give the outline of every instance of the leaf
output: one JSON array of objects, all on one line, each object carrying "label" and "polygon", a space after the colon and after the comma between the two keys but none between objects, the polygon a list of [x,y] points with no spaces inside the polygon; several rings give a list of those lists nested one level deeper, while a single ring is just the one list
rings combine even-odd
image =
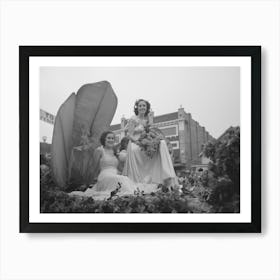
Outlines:
[{"label": "leaf", "polygon": [[99,138],[102,133],[103,132],[108,129],[111,122],[115,113],[117,105],[117,98],[112,88],[110,83],[106,81],[102,81],[96,83],[83,85],[77,92],[73,129],[73,146],[78,146],[80,142],[82,133],[81,129],[87,129],[89,133],[91,141],[96,145],[92,147],[95,148],[99,145]]},{"label": "leaf", "polygon": [[52,156],[51,163],[53,174],[54,179],[57,185],[64,189],[66,185],[68,177],[68,166],[72,145],[72,131],[74,116],[75,101],[76,97],[73,92],[67,99],[60,107],[56,115],[54,127],[52,140],[51,151]]}]

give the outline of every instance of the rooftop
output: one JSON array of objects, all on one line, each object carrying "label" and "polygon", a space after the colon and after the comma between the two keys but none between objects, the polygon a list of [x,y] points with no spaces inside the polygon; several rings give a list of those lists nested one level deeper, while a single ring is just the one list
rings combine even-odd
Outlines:
[{"label": "rooftop", "polygon": [[165,114],[163,115],[155,116],[153,120],[154,120],[154,123],[157,123],[167,121],[178,119],[178,112],[174,112],[172,113]]},{"label": "rooftop", "polygon": [[121,129],[121,124],[113,124],[115,125],[110,125],[110,130],[114,130],[113,131]]}]

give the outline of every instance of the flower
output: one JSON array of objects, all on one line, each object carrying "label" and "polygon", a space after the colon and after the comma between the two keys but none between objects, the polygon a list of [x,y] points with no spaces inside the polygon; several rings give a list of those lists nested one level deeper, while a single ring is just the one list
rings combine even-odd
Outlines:
[{"label": "flower", "polygon": [[160,132],[161,131],[150,126],[146,126],[143,133],[141,134],[139,139],[138,142],[139,147],[140,145],[141,150],[143,150],[148,157],[151,158],[158,152],[160,143],[161,140],[164,139],[162,133]]}]

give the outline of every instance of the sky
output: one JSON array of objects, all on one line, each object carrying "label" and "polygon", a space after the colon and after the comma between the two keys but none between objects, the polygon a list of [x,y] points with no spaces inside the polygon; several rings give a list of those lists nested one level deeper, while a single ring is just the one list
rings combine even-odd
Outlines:
[{"label": "sky", "polygon": [[[120,119],[124,115],[127,119],[133,115],[133,107],[136,100],[140,98],[148,100],[151,104],[151,108],[154,112],[155,116],[177,111],[181,105],[187,113],[191,113],[193,119],[197,121],[202,126],[215,138],[219,137],[228,127],[240,125],[240,67],[40,67],[40,108],[56,116],[56,114],[59,108],[72,92],[76,93],[81,86],[87,83],[92,83],[104,80],[110,82],[115,93],[118,99],[118,105],[113,119],[112,124],[120,123]],[[51,142],[53,126],[47,123],[40,121],[40,142],[43,136],[47,136],[47,142]]]}]

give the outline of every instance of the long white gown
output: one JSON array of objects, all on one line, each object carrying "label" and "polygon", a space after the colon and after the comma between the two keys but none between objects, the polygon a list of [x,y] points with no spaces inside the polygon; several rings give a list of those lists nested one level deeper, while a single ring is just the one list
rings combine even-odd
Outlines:
[{"label": "long white gown", "polygon": [[103,148],[101,148],[102,154],[100,161],[100,173],[97,179],[97,183],[91,188],[88,188],[85,192],[79,191],[74,191],[68,194],[73,195],[91,197],[97,200],[103,200],[108,198],[111,196],[111,192],[116,191],[118,188],[117,195],[120,196],[129,195],[133,195],[135,191],[140,191],[144,190],[145,193],[152,192],[157,190],[157,186],[154,184],[136,184],[126,176],[120,175],[118,173],[118,160],[114,154],[108,152]]},{"label": "long white gown", "polygon": [[[123,171],[123,175],[128,176],[132,180],[137,183],[146,183],[163,184],[167,179],[171,180],[174,185],[176,182],[176,176],[173,165],[171,157],[165,140],[161,140],[159,149],[158,153],[151,158],[146,155],[141,149],[138,145],[131,141],[129,141],[127,152],[127,157],[125,165]],[[145,121],[141,120],[136,116],[133,116],[129,121],[127,129],[128,129],[128,135],[133,137],[137,141],[144,130]]]}]

